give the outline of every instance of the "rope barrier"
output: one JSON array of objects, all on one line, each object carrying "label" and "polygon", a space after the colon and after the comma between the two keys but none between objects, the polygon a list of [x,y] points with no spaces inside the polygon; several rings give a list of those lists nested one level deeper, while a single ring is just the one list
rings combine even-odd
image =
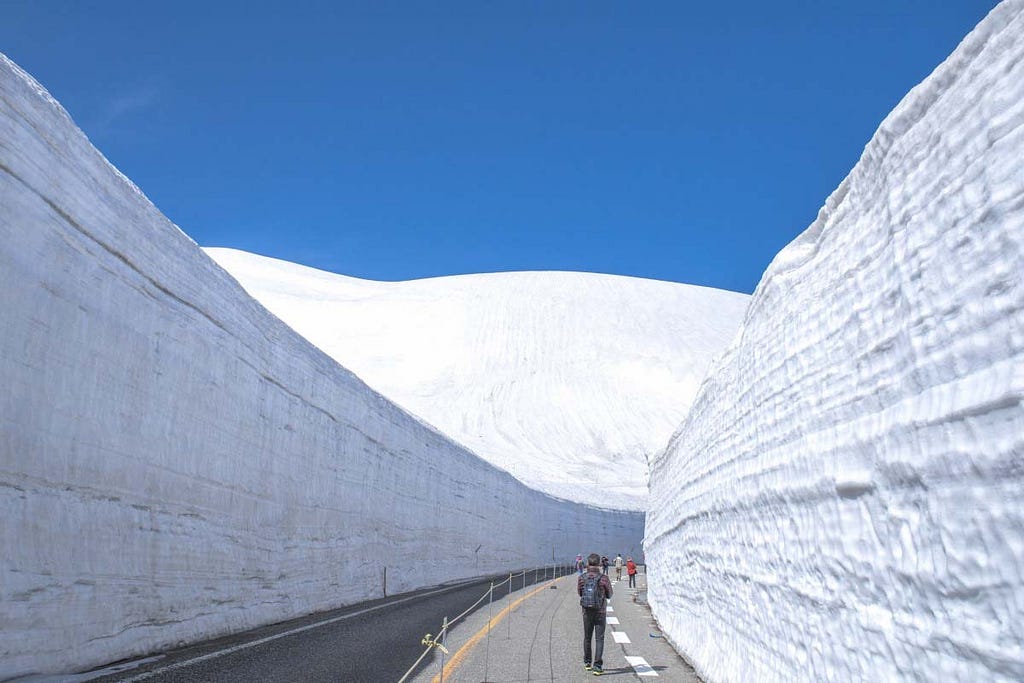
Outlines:
[{"label": "rope barrier", "polygon": [[398,683],[404,683],[409,677],[412,673],[419,665],[433,647],[432,645],[428,645],[422,654],[399,681]]},{"label": "rope barrier", "polygon": [[467,615],[471,611],[481,604],[485,598],[486,598],[491,594],[492,588],[485,592],[478,601],[468,608],[461,614],[448,622],[449,627]]},{"label": "rope barrier", "polygon": [[[404,683],[432,649],[439,649],[442,653],[441,668],[443,677],[444,655],[450,654],[444,644],[448,630],[457,622],[462,619],[482,603],[484,599],[490,597],[493,603],[493,590],[509,583],[509,600],[514,589],[513,576],[523,576],[523,590],[526,586],[526,575],[530,570],[525,569],[518,574],[510,574],[500,583],[496,584],[492,581],[489,588],[477,601],[458,616],[451,620],[445,618],[440,631],[434,636],[428,632],[420,642],[427,647],[420,656],[397,683]],[[552,571],[553,578],[557,577],[554,565]],[[534,569],[536,583],[539,569]]]}]

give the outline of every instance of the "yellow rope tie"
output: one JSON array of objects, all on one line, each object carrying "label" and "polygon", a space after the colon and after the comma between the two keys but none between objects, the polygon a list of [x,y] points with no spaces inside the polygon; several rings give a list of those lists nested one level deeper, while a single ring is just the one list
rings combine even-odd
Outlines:
[{"label": "yellow rope tie", "polygon": [[421,643],[429,648],[436,648],[440,650],[445,654],[450,654],[448,649],[437,639],[441,637],[440,633],[437,637],[433,637],[429,632],[422,640]]}]

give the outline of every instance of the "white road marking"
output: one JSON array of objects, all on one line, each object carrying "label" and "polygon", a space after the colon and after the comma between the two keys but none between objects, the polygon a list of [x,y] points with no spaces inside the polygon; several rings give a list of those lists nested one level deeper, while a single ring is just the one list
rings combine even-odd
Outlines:
[{"label": "white road marking", "polygon": [[610,605],[607,605],[607,608],[606,608],[608,612],[614,612],[614,608]]},{"label": "white road marking", "polygon": [[631,641],[627,634],[623,631],[614,631],[613,629],[612,634],[615,643],[631,643]]},{"label": "white road marking", "polygon": [[612,625],[619,625],[620,623],[618,618],[613,616],[609,616],[608,618],[607,616],[607,624]]},{"label": "white road marking", "polygon": [[392,606],[404,603],[411,600],[453,590],[471,582],[464,582],[459,584],[448,586],[429,592],[416,594],[408,597],[318,622],[253,641],[245,643],[156,669],[123,680],[122,683],[133,683],[147,679],[166,672],[223,656],[292,635]]},{"label": "white road marking", "polygon": [[625,658],[632,667],[638,676],[659,677],[658,673],[649,665],[643,657],[633,656],[626,656]]}]

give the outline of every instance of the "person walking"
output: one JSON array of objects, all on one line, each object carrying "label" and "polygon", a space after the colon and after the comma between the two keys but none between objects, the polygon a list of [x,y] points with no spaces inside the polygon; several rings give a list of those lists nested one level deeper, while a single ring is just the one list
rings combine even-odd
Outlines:
[{"label": "person walking", "polygon": [[616,571],[616,580],[620,582],[622,572],[623,564],[623,560],[620,553],[615,556],[614,564]]},{"label": "person walking", "polygon": [[631,557],[629,557],[626,565],[629,582],[629,588],[636,588],[636,582],[637,566]]},{"label": "person walking", "polygon": [[604,574],[606,575],[608,574],[609,560],[607,556],[601,556],[601,566]]},{"label": "person walking", "polygon": [[578,575],[582,575],[585,566],[582,554],[578,554],[576,558],[575,565],[576,570]]},{"label": "person walking", "polygon": [[600,676],[603,672],[603,661],[604,639],[606,624],[606,602],[613,594],[611,582],[607,574],[601,571],[601,557],[595,553],[588,555],[586,573],[578,577],[578,590],[582,612],[584,632],[584,668]]}]

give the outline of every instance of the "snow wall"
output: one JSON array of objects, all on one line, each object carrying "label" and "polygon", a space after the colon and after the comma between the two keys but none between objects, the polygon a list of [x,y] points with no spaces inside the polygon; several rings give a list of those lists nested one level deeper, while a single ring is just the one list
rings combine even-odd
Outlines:
[{"label": "snow wall", "polygon": [[388,566],[388,593],[549,562],[591,550],[641,550],[643,516],[568,503],[531,490],[382,398],[256,303],[99,154],[56,102],[17,67],[0,55],[0,386],[0,625],[0,679],[36,672],[74,670],[382,595],[382,567]]},{"label": "snow wall", "polygon": [[1024,680],[1024,133],[1024,2],[999,5],[930,77],[910,93],[884,121],[854,169],[828,201],[811,227],[778,255],[761,281],[736,340],[710,371],[687,419],[651,470],[651,505],[645,539],[652,608],[668,636],[708,682]]}]

